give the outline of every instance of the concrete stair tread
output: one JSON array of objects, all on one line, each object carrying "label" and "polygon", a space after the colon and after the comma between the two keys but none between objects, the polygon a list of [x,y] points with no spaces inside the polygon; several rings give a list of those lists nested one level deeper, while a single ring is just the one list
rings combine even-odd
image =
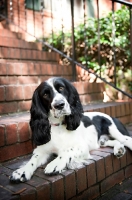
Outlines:
[{"label": "concrete stair tread", "polygon": [[[85,165],[77,169],[73,170],[67,170],[59,175],[53,176],[48,176],[44,175],[44,171],[45,165],[43,165],[36,170],[32,178],[28,181],[20,184],[16,184],[10,183],[9,178],[13,171],[19,168],[22,164],[30,159],[31,155],[24,156],[20,158],[20,157],[7,162],[2,163],[0,166],[0,195],[4,200],[9,199],[26,199],[30,197],[32,199],[38,199],[40,200],[44,198],[48,200],[53,198],[54,199],[78,199],[88,199],[85,197],[89,197],[89,199],[93,199],[103,194],[115,185],[122,182],[125,179],[131,176],[132,162],[132,156],[131,152],[127,148],[126,154],[122,158],[118,159],[113,155],[113,150],[109,147],[91,151],[92,158],[87,165]],[[128,127],[132,129],[132,124]],[[59,187],[59,192],[57,191]]]}]

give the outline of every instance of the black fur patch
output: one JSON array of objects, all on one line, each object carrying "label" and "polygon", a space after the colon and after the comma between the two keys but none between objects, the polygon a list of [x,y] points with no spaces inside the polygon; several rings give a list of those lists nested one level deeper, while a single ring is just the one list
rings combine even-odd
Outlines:
[{"label": "black fur patch", "polygon": [[91,125],[92,125],[92,123],[91,119],[87,116],[82,115],[81,121],[82,121],[85,127],[86,128]]},{"label": "black fur patch", "polygon": [[107,118],[106,117],[97,115],[98,116],[94,116],[92,120],[92,122],[96,129],[98,133],[98,138],[100,138],[100,136],[104,134],[109,135],[109,126],[112,124],[110,120]]},{"label": "black fur patch", "polygon": [[129,135],[129,134],[125,126],[116,118],[112,118],[112,119],[114,122],[118,130],[124,135],[130,136]]}]

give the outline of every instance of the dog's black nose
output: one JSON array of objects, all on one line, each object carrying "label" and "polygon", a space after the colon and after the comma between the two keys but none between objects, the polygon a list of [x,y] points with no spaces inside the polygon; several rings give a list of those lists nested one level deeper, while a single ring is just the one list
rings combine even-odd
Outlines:
[{"label": "dog's black nose", "polygon": [[62,110],[64,107],[65,103],[62,101],[58,101],[60,102],[56,102],[53,106],[55,109]]}]

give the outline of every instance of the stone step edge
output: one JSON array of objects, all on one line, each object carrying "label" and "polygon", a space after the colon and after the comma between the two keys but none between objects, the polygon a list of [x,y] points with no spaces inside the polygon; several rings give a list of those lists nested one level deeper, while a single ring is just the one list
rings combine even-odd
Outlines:
[{"label": "stone step edge", "polygon": [[[48,176],[44,175],[44,171],[45,165],[42,166],[37,169],[30,181],[24,183],[18,184],[13,184],[9,182],[9,177],[13,171],[20,167],[22,164],[30,159],[30,155],[7,162],[2,163],[0,167],[0,172],[1,174],[0,179],[1,193],[3,193],[3,198],[5,195],[5,199],[10,199],[14,193],[16,199],[23,199],[28,198],[41,200],[44,196],[46,200],[52,199],[73,199],[71,200],[78,199],[95,199],[103,194],[115,185],[119,183],[132,176],[132,152],[127,148],[126,153],[122,158],[118,159],[113,155],[113,149],[109,147],[91,151],[92,159],[85,165],[77,169],[73,170],[67,170],[59,175],[53,176]],[[57,191],[59,187],[59,192]]]}]

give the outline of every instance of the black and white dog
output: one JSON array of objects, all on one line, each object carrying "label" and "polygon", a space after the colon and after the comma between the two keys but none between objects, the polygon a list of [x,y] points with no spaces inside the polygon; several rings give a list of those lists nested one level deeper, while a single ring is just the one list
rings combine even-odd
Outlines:
[{"label": "black and white dog", "polygon": [[13,172],[10,180],[14,182],[23,182],[29,180],[32,176],[35,170],[40,166],[46,163],[51,155],[51,154],[55,154],[58,156],[45,167],[44,173],[50,175],[60,173],[66,169],[74,169],[81,165],[86,164],[88,159],[91,159],[90,150],[97,149],[101,146],[109,146],[114,147],[114,156],[120,157],[124,155],[125,151],[125,146],[132,150],[132,139],[123,124],[116,119],[109,116],[105,114],[98,112],[91,112],[83,113],[83,109],[77,92],[73,85],[70,82],[63,78],[59,78],[51,78],[46,81],[41,83],[34,92],[32,100],[30,126],[32,131],[32,135],[33,141],[37,147],[34,151],[32,156],[25,166],[22,167]]}]

